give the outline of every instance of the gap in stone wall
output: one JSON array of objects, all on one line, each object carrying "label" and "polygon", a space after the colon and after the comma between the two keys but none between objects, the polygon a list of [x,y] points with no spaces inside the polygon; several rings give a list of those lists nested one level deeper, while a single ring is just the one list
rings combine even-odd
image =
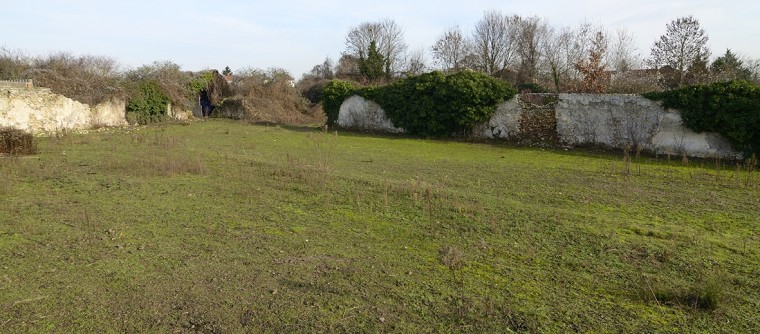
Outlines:
[{"label": "gap in stone wall", "polygon": [[519,107],[522,111],[519,122],[520,130],[519,140],[522,144],[556,146],[559,142],[559,137],[557,131],[556,107],[558,100],[558,94],[521,94],[517,96]]}]

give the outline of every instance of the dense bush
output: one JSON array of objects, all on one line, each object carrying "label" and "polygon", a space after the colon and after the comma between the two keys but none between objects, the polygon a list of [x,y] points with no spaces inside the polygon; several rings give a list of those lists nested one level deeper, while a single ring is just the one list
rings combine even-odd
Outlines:
[{"label": "dense bush", "polygon": [[664,107],[678,109],[681,113],[684,125],[697,132],[717,132],[729,139],[736,149],[747,154],[760,153],[760,87],[745,81],[730,81],[706,85],[692,86],[664,92],[657,92],[644,94],[646,98],[662,101]]},{"label": "dense bush", "polygon": [[354,84],[348,81],[334,80],[333,81],[324,86],[322,97],[322,105],[327,117],[327,123],[330,127],[336,122],[340,111],[340,107],[344,100],[353,95],[356,94],[356,88]]},{"label": "dense bush", "polygon": [[144,80],[131,93],[126,105],[126,110],[128,114],[134,115],[136,121],[143,124],[159,121],[163,119],[167,112],[167,106],[170,101],[169,97],[163,92],[159,84],[156,80]]},{"label": "dense bush", "polygon": [[37,147],[34,141],[32,134],[18,129],[6,127],[0,127],[0,153],[12,155],[29,155],[37,153]]},{"label": "dense bush", "polygon": [[497,104],[514,96],[516,92],[511,86],[502,80],[480,73],[467,71],[446,75],[437,71],[400,80],[387,86],[362,88],[357,91],[359,95],[376,102],[383,108],[395,126],[403,128],[407,133],[429,136],[449,135],[455,133],[469,132],[475,124],[486,121],[492,116],[496,109]]}]

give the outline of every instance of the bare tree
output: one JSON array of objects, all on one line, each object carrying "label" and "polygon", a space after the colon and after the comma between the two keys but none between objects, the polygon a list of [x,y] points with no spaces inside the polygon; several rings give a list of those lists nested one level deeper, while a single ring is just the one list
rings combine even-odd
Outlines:
[{"label": "bare tree", "polygon": [[760,58],[746,58],[742,61],[745,65],[745,67],[749,72],[749,78],[748,80],[756,84],[760,84]]},{"label": "bare tree", "polygon": [[673,83],[677,86],[681,86],[684,84],[686,71],[696,60],[709,58],[710,52],[707,46],[708,38],[704,30],[700,26],[699,21],[692,16],[688,16],[671,21],[666,27],[666,33],[659,38],[653,45],[651,49],[651,56],[648,61],[651,66],[658,68],[665,66],[670,66],[674,71]]},{"label": "bare tree", "polygon": [[554,85],[554,90],[558,93],[564,89],[564,84],[573,69],[573,63],[570,58],[570,54],[573,44],[574,32],[569,28],[562,28],[558,30],[549,27],[547,33],[547,37],[541,41],[541,48],[545,58],[544,65],[547,67],[546,72],[549,74],[551,83]]},{"label": "bare tree", "polygon": [[366,57],[370,45],[373,41],[377,43],[380,39],[381,31],[382,28],[379,22],[365,22],[351,29],[346,37],[346,46],[347,48],[346,53],[354,56],[357,58],[362,58]]},{"label": "bare tree", "polygon": [[335,77],[343,79],[357,80],[360,75],[360,66],[359,57],[352,54],[347,53],[343,53],[336,66],[335,71]]},{"label": "bare tree", "polygon": [[332,79],[335,75],[333,69],[334,65],[332,60],[328,57],[326,57],[323,63],[315,65],[310,72],[303,75],[303,79]]},{"label": "bare tree", "polygon": [[405,71],[407,75],[418,75],[423,73],[426,71],[427,67],[425,56],[425,52],[423,48],[420,48],[409,53],[409,58],[406,64],[406,69]]},{"label": "bare tree", "polygon": [[[564,91],[578,85],[578,82],[586,76],[579,71],[575,65],[587,61],[592,48],[594,39],[601,33],[607,43],[607,34],[602,26],[585,22],[574,28],[566,27],[558,29],[547,27],[545,37],[539,44],[542,54],[543,60],[538,63],[544,67],[548,77],[547,80],[553,85],[556,92]],[[606,57],[606,52],[602,57]]]},{"label": "bare tree", "polygon": [[520,66],[518,76],[518,82],[522,83],[529,82],[535,82],[537,78],[538,63],[542,60],[543,54],[541,46],[543,40],[546,39],[549,32],[548,24],[536,16],[524,18],[515,17],[516,31],[516,42],[518,54],[520,58]]},{"label": "bare tree", "polygon": [[393,75],[397,69],[401,68],[403,64],[404,58],[403,56],[407,50],[407,45],[404,39],[404,31],[395,21],[386,18],[380,22],[382,29],[382,33],[379,48],[386,60],[386,73],[389,75]]},{"label": "bare tree", "polygon": [[615,38],[612,42],[608,56],[608,63],[614,70],[620,74],[622,74],[632,69],[640,68],[642,62],[641,57],[637,52],[636,42],[632,33],[625,28],[619,28],[616,32]]},{"label": "bare tree", "polygon": [[443,70],[450,71],[456,71],[461,68],[464,59],[467,55],[467,41],[464,36],[463,36],[459,27],[455,26],[450,28],[443,33],[431,48],[431,50],[435,63],[439,65]]},{"label": "bare tree", "polygon": [[483,18],[477,22],[472,37],[472,41],[473,53],[478,57],[480,70],[488,74],[494,74],[506,68],[514,59],[516,52],[516,46],[515,31],[518,19],[516,16],[511,17],[503,14],[497,10],[492,10],[484,13]]},{"label": "bare tree", "polygon": [[644,62],[635,45],[637,44],[632,34],[626,28],[621,28],[616,31],[615,37],[611,40],[610,49],[607,56],[607,63],[612,71],[609,84],[607,87],[607,93],[639,93],[655,91],[660,89],[654,72],[650,70],[642,69]]},{"label": "bare tree", "polygon": [[354,56],[359,59],[367,58],[369,48],[372,42],[376,44],[378,49],[386,61],[385,67],[386,75],[391,75],[401,67],[403,62],[403,56],[407,49],[407,45],[404,40],[404,31],[396,22],[390,19],[384,19],[377,22],[365,22],[356,27],[352,28],[346,37],[347,53]]}]

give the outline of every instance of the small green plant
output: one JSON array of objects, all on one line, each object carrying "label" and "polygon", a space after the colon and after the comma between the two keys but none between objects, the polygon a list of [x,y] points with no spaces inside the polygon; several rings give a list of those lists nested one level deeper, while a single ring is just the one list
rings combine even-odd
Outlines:
[{"label": "small green plant", "polygon": [[465,306],[468,304],[464,294],[464,274],[462,270],[464,265],[463,252],[455,246],[452,246],[444,246],[439,249],[439,259],[440,263],[448,268],[451,275],[452,281],[456,287],[457,293],[456,299],[454,301],[457,315],[460,319],[464,317],[468,310]]},{"label": "small green plant", "polygon": [[208,88],[213,82],[214,78],[214,72],[210,71],[204,71],[200,75],[195,77],[188,82],[188,87],[191,95],[191,99],[194,99],[197,95],[201,91]]},{"label": "small green plant", "polygon": [[13,128],[7,127],[5,128],[0,128],[0,153],[17,156],[18,155],[32,155],[38,152],[36,143],[34,142],[34,138],[32,134],[28,132]]}]

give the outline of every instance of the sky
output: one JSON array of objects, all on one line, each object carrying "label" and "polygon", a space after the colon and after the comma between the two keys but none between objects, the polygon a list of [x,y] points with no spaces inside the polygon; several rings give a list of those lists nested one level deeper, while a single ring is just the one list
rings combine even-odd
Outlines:
[{"label": "sky", "polygon": [[[199,1],[191,0],[114,1],[94,0],[0,0],[0,46],[35,56],[42,56],[55,52],[66,51],[76,55],[88,54],[115,58],[127,69],[158,61],[171,61],[180,65],[184,70],[223,69],[228,66],[233,70],[245,68],[284,68],[297,78],[328,57],[336,61],[346,48],[345,37],[351,29],[365,22],[373,22],[388,18],[394,20],[403,30],[410,51],[421,50],[429,51],[430,47],[447,28],[458,25],[466,35],[471,33],[476,22],[482,18],[485,11],[498,10],[506,14],[541,17],[554,27],[577,26],[583,22],[599,23],[612,32],[625,27],[635,38],[638,52],[646,58],[654,41],[665,32],[666,24],[677,18],[692,15],[697,18],[709,37],[708,43],[714,58],[724,53],[727,48],[744,57],[760,60],[760,1],[756,0],[575,0],[553,1],[538,0],[522,1],[505,0],[495,1],[477,0],[459,1],[441,0],[429,1],[393,0],[359,1],[323,0],[254,1],[230,0]],[[432,59],[428,54],[427,59],[432,66]]]}]

